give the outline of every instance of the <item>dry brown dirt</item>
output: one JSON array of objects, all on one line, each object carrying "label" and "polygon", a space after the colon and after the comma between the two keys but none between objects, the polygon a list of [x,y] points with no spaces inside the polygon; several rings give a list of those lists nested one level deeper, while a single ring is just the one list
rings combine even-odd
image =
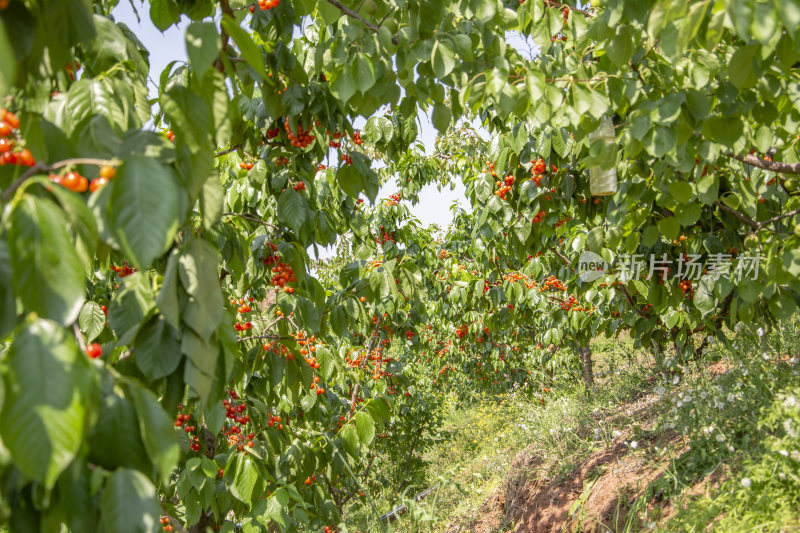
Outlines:
[{"label": "dry brown dirt", "polygon": [[[646,453],[649,447],[667,445],[678,448],[678,454],[682,453],[679,434],[664,434],[640,439],[635,454],[629,446],[630,435],[623,433],[604,447],[588,455],[565,476],[550,476],[532,449],[523,450],[515,457],[506,479],[489,497],[468,523],[451,523],[446,533],[496,533],[500,532],[541,533],[571,532],[602,533],[622,531],[628,518],[630,504],[644,494],[650,484],[661,476],[669,466],[672,455],[659,460],[656,454]],[[649,428],[648,413],[653,398],[643,398],[634,409],[629,405],[623,407],[627,419],[641,422],[644,430]],[[657,492],[648,504],[648,508],[666,505]]]}]

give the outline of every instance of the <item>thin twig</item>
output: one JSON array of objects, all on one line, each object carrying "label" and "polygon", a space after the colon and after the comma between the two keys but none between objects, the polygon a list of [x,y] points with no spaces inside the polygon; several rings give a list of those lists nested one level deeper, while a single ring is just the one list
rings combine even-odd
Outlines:
[{"label": "thin twig", "polygon": [[281,229],[277,226],[266,222],[255,215],[244,213],[227,212],[223,212],[221,216],[235,216],[243,219],[262,224],[266,227],[272,229],[278,230]]},{"label": "thin twig", "polygon": [[[341,10],[344,14],[361,22],[370,30],[376,33],[380,31],[380,26],[369,21],[355,11],[347,7],[337,0],[326,0],[331,4]],[[398,46],[399,42],[395,36],[392,36],[392,43]]]},{"label": "thin twig", "polygon": [[786,218],[800,214],[800,208],[795,210],[791,211],[784,214],[773,217],[773,218],[758,222],[759,227],[763,227],[780,220]]},{"label": "thin twig", "polygon": [[[277,337],[274,335],[268,335],[264,336],[256,336],[240,338],[239,337],[238,342],[242,342],[246,340],[262,339],[266,338],[270,338]],[[282,316],[277,318],[271,323],[264,327],[264,330],[268,330],[278,323],[280,321],[284,319]]]},{"label": "thin twig", "polygon": [[249,340],[273,340],[294,341],[298,340],[297,338],[292,336],[270,335],[257,335],[259,336],[242,337],[237,339],[237,342],[241,342]]},{"label": "thin twig", "polygon": [[236,151],[242,148],[242,144],[238,144],[229,148],[216,153],[214,157],[220,157]]},{"label": "thin twig", "polygon": [[564,266],[569,266],[571,263],[569,259],[562,254],[556,249],[550,246],[550,250],[566,265]]},{"label": "thin twig", "polygon": [[86,352],[87,346],[86,342],[81,331],[77,323],[73,323],[73,329],[74,335],[78,343],[79,347],[82,352]]},{"label": "thin twig", "polygon": [[75,165],[92,165],[97,166],[116,165],[120,162],[116,160],[97,159],[95,158],[73,158],[56,162],[50,165],[46,165],[37,163],[20,176],[7,190],[3,192],[0,200],[6,202],[17,189],[28,179],[36,174],[50,172],[59,168]]}]

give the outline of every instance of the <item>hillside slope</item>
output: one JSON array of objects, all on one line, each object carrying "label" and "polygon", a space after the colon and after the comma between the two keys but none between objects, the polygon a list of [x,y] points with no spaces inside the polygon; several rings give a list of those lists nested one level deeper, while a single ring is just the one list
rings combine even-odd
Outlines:
[{"label": "hillside slope", "polygon": [[410,511],[391,524],[375,524],[367,529],[406,531],[445,531],[449,533],[594,531],[800,531],[800,401],[800,339],[796,324],[786,324],[764,337],[742,330],[729,345],[713,344],[701,361],[674,366],[667,372],[658,372],[648,354],[633,350],[629,342],[598,339],[593,345],[600,380],[591,392],[566,384],[553,386],[553,400],[542,406],[520,390],[501,399],[489,398],[451,413],[446,422],[443,441],[426,452],[429,485],[437,487],[424,501],[404,500]]}]

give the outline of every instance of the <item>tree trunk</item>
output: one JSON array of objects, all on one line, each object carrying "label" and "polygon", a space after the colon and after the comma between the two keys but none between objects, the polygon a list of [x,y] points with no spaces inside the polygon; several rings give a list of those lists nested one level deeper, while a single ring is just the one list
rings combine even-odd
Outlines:
[{"label": "tree trunk", "polygon": [[660,369],[663,367],[664,357],[663,350],[663,346],[660,340],[651,339],[650,343],[654,359],[658,368]]},{"label": "tree trunk", "polygon": [[591,355],[592,355],[590,348],[587,346],[579,346],[578,349],[582,364],[583,376],[584,381],[587,388],[592,387],[594,383]]}]

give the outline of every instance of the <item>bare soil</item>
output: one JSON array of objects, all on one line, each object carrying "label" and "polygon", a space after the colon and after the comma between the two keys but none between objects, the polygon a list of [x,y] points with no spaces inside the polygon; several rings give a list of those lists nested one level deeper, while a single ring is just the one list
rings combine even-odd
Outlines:
[{"label": "bare soil", "polygon": [[[641,438],[634,451],[630,445],[630,435],[621,434],[606,446],[588,455],[566,476],[548,476],[547,470],[532,450],[524,450],[515,457],[505,481],[489,496],[480,509],[467,523],[453,523],[447,529],[447,533],[496,533],[500,532],[541,533],[571,532],[596,533],[616,532],[625,530],[634,531],[646,528],[637,515],[630,516],[631,504],[643,495],[647,498],[646,507],[650,512],[657,506],[662,519],[672,514],[668,501],[662,501],[660,492],[651,490],[648,494],[648,487],[666,471],[672,458],[684,452],[681,436],[676,433],[660,434],[648,433],[649,437]],[[637,420],[646,431],[652,425],[650,408],[655,399],[647,396],[631,404],[620,406],[620,411],[613,418],[624,415],[629,420]],[[676,452],[662,456],[647,450],[654,447],[670,446]],[[708,489],[697,487],[699,493]]]}]

